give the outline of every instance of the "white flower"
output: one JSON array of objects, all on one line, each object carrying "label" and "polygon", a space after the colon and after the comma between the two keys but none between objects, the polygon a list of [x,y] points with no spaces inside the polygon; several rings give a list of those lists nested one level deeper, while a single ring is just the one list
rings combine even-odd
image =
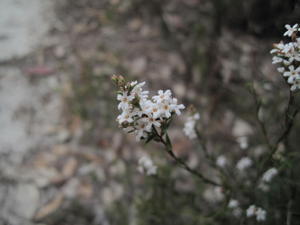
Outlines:
[{"label": "white flower", "polygon": [[247,209],[246,213],[247,217],[257,216],[256,217],[256,219],[258,222],[263,221],[266,219],[266,211],[259,207],[254,206],[256,205],[252,205]]},{"label": "white flower", "polygon": [[216,160],[216,165],[222,168],[225,167],[226,163],[227,165],[227,158],[225,156],[221,155],[222,156],[218,156],[218,158]]},{"label": "white flower", "polygon": [[194,139],[198,136],[197,135],[194,129],[195,129],[196,122],[194,121],[187,121],[184,125],[183,131],[186,136],[190,139]]},{"label": "white flower", "polygon": [[181,115],[181,111],[179,110],[185,109],[185,106],[183,104],[179,104],[178,106],[177,102],[179,101],[175,98],[173,98],[171,102],[171,103],[170,107],[172,112],[174,112],[178,115]]},{"label": "white flower", "polygon": [[157,103],[161,103],[165,101],[167,102],[171,100],[171,95],[172,95],[170,90],[166,90],[165,93],[163,90],[159,90],[158,93],[158,95],[152,97],[153,100]]},{"label": "white flower", "polygon": [[294,59],[288,58],[288,60],[284,60],[282,61],[284,66],[288,66],[292,64],[293,60]]},{"label": "white flower", "polygon": [[224,198],[223,189],[221,187],[217,187],[213,188],[209,187],[211,188],[207,188],[204,192],[204,197],[207,201],[215,203],[218,202],[222,201]]},{"label": "white flower", "polygon": [[148,93],[150,92],[146,91],[143,91],[142,87],[145,85],[145,82],[140,82],[142,83],[135,84],[135,85],[132,90],[132,92],[131,90],[132,95],[138,96],[139,98],[143,99],[148,97]]},{"label": "white flower", "polygon": [[118,94],[117,99],[119,100],[118,109],[122,112],[117,118],[118,123],[121,125],[125,132],[129,132],[135,134],[137,140],[146,139],[153,131],[153,127],[159,128],[167,119],[171,117],[174,111],[178,116],[181,112],[179,111],[185,107],[182,104],[178,105],[176,98],[172,98],[172,94],[170,90],[165,91],[158,91],[158,95],[153,97],[152,100],[148,98],[148,91],[144,91],[143,88],[146,82],[139,83],[136,81],[128,82],[121,86],[122,93]]},{"label": "white flower", "polygon": [[190,139],[194,139],[198,136],[197,135],[195,131],[196,122],[200,119],[200,114],[198,113],[196,113],[188,117],[187,118],[187,119],[184,125],[183,131],[186,136]]},{"label": "white flower", "polygon": [[143,119],[141,119],[137,121],[137,125],[134,127],[136,128],[135,132],[134,132],[136,136],[136,140],[138,141],[142,139],[142,138],[146,138],[147,134],[146,132],[148,132],[152,129],[150,127],[150,130],[147,126],[147,122]]},{"label": "white flower", "polygon": [[252,165],[252,161],[251,159],[247,157],[242,157],[244,158],[241,158],[238,162],[236,166],[238,170],[239,169],[241,171],[242,171],[247,168],[251,166]]},{"label": "white flower", "polygon": [[118,95],[117,98],[117,100],[121,101],[120,102],[118,106],[118,110],[119,109],[125,110],[129,108],[129,106],[130,100],[131,102],[134,98],[134,97],[129,95],[128,97],[128,94],[126,92],[122,92],[124,93]]},{"label": "white flower", "polygon": [[270,182],[274,176],[278,174],[278,170],[275,168],[271,168],[265,172],[262,177],[262,181],[266,182]]},{"label": "white flower", "polygon": [[160,117],[161,113],[160,107],[155,103],[152,103],[149,108],[150,109],[145,112],[148,113],[152,113],[152,117],[155,118],[155,119]]},{"label": "white flower", "polygon": [[298,67],[295,69],[293,65],[292,65],[288,67],[289,69],[289,71],[284,72],[283,75],[284,77],[288,77],[288,83],[292,84],[296,79],[300,79],[300,67]]},{"label": "white flower", "polygon": [[272,59],[272,64],[275,64],[283,62],[283,59],[277,56],[274,56]]},{"label": "white flower", "polygon": [[142,113],[144,112],[148,114],[151,113],[152,109],[152,106],[155,104],[151,101],[146,99],[142,99],[141,101],[140,99],[140,105],[141,109],[139,109]]},{"label": "white flower", "polygon": [[123,122],[132,123],[133,121],[133,115],[135,115],[128,111],[124,111],[117,117],[117,122],[118,120],[119,124],[125,123]]},{"label": "white flower", "polygon": [[298,24],[295,24],[292,28],[288,23],[286,26],[285,24],[285,28],[288,30],[284,33],[284,36],[289,36],[290,38],[293,34],[294,33],[298,31]]},{"label": "white flower", "polygon": [[149,132],[152,128],[152,126],[158,127],[162,126],[161,125],[160,121],[154,118],[150,115],[147,115],[149,116],[145,118],[146,126],[146,128]]},{"label": "white flower", "polygon": [[237,141],[239,144],[241,149],[246,149],[248,146],[248,138],[244,136],[240,137],[239,138],[238,136]]},{"label": "white flower", "polygon": [[295,91],[299,89],[300,89],[300,79],[296,79],[292,85],[290,89],[291,91]]},{"label": "white flower", "polygon": [[256,213],[256,219],[258,222],[263,221],[267,220],[266,219],[266,211],[261,208],[257,208]]},{"label": "white flower", "polygon": [[274,48],[271,50],[271,54],[275,54],[272,59],[272,63],[275,64],[279,63],[280,67],[277,70],[282,73],[284,77],[287,77],[287,81],[290,85],[290,91],[294,91],[300,88],[299,82],[300,78],[300,66],[298,65],[300,61],[300,38],[296,36],[300,29],[298,24],[291,26],[287,24],[285,27],[288,30],[283,35],[286,36],[292,37],[290,42],[285,44],[281,41],[279,44],[274,44]]},{"label": "white flower", "polygon": [[144,174],[149,175],[155,175],[157,172],[157,166],[154,165],[152,160],[148,156],[144,156],[140,158],[138,162],[139,166],[138,167],[138,171]]},{"label": "white flower", "polygon": [[163,116],[167,118],[170,118],[171,116],[171,108],[169,103],[168,102],[164,102],[159,104],[159,109],[161,116]]},{"label": "white flower", "polygon": [[277,71],[281,73],[284,73],[285,69],[284,67],[280,67],[276,69],[278,70]]},{"label": "white flower", "polygon": [[134,81],[130,82],[130,85],[133,87],[138,84],[138,81]]},{"label": "white flower", "polygon": [[247,217],[251,217],[251,216],[255,215],[256,210],[256,206],[254,205],[250,205],[252,206],[249,206],[246,212]]},{"label": "white flower", "polygon": [[282,52],[288,54],[286,53],[290,53],[294,51],[294,44],[291,42],[288,43],[284,45],[283,44],[283,49],[281,50]]},{"label": "white flower", "polygon": [[239,202],[237,200],[233,199],[231,199],[228,204],[228,207],[232,209],[235,208],[237,208],[239,206]]}]

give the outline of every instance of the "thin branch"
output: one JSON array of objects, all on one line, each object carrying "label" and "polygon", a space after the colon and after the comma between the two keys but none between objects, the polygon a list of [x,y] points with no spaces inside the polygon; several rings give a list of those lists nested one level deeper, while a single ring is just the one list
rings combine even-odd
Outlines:
[{"label": "thin branch", "polygon": [[278,138],[274,145],[273,147],[272,145],[271,151],[267,158],[266,158],[262,164],[262,168],[264,168],[264,166],[269,164],[271,161],[278,148],[279,144],[283,141],[287,139],[291,131],[294,124],[294,120],[298,113],[300,109],[299,107],[296,109],[291,114],[291,109],[295,102],[295,98],[292,92],[290,90],[289,100],[285,113],[285,127],[282,133]]},{"label": "thin branch", "polygon": [[272,149],[272,146],[270,140],[268,136],[268,133],[264,122],[259,116],[259,112],[261,108],[261,103],[255,90],[254,86],[252,86],[251,92],[253,95],[253,96],[255,103],[255,113],[256,119],[259,125],[261,130],[266,143],[269,148]]},{"label": "thin branch", "polygon": [[165,148],[165,150],[173,159],[176,163],[185,169],[185,170],[199,178],[204,182],[215,186],[221,186],[221,185],[212,180],[209,179],[199,172],[189,167],[185,162],[185,161],[178,157],[177,157],[173,151],[173,148],[171,143],[169,139],[167,134],[165,134],[166,136],[166,140],[164,140],[163,136],[159,134],[155,128],[153,130],[159,139],[162,144],[164,144]]},{"label": "thin branch", "polygon": [[209,153],[207,148],[206,141],[201,135],[198,129],[196,128],[195,127],[196,136],[197,134],[197,139],[200,144],[204,154],[205,158],[207,159],[210,166],[220,172],[220,173],[224,178],[228,176],[227,175],[225,171],[224,171],[218,166],[217,165],[215,161],[215,158]]}]

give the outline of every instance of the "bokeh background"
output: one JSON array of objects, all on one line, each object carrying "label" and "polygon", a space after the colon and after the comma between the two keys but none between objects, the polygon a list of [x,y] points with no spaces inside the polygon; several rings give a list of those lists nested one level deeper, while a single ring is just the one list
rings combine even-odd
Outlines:
[{"label": "bokeh background", "polygon": [[[201,126],[211,143],[220,144],[210,150],[217,154],[232,152],[239,152],[237,137],[247,136],[257,152],[264,151],[264,146],[259,145],[261,137],[255,127],[253,107],[253,100],[246,87],[248,82],[255,82],[259,93],[265,96],[265,101],[270,110],[266,112],[271,134],[278,134],[280,114],[273,114],[274,110],[280,112],[284,110],[288,88],[271,63],[270,49],[273,43],[281,40],[285,24],[300,22],[300,3],[296,0],[126,0],[0,0],[0,223],[12,225],[43,224],[104,225],[150,224],[197,224],[204,220],[197,212],[206,209],[197,208],[197,201],[191,193],[202,192],[197,183],[181,170],[176,169],[157,144],[144,145],[135,141],[130,135],[124,135],[115,122],[117,114],[116,91],[110,80],[111,74],[121,74],[131,80],[145,81],[152,92],[159,89],[171,89],[176,97],[186,105],[193,104],[200,112],[202,117]],[[170,129],[174,144],[174,151],[192,165],[205,171],[197,147],[184,136],[182,131],[183,119],[179,118]],[[167,178],[158,181],[148,180],[137,171],[137,158],[146,153],[154,158]],[[153,196],[146,203],[140,196]],[[195,207],[187,208],[192,201],[196,201]],[[179,218],[178,211],[185,212],[184,216]]]}]

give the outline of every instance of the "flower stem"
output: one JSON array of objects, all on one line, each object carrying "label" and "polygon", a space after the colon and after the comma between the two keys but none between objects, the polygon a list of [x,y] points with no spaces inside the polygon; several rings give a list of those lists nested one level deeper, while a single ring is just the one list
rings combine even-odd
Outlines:
[{"label": "flower stem", "polygon": [[187,171],[192,174],[199,178],[205,183],[210,184],[216,186],[221,186],[221,185],[212,180],[209,179],[199,172],[189,167],[185,162],[185,161],[175,155],[171,142],[167,133],[165,134],[166,138],[166,141],[163,137],[163,136],[159,134],[155,128],[154,127],[154,131],[157,136],[162,144],[165,146],[165,150],[171,157],[175,162]]}]

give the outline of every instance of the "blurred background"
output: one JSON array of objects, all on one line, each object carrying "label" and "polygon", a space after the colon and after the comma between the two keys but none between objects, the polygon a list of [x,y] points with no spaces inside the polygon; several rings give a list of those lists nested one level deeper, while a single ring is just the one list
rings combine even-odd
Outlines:
[{"label": "blurred background", "polygon": [[[200,224],[201,219],[198,211],[205,211],[199,202],[191,194],[203,191],[196,182],[181,170],[175,169],[169,159],[163,154],[161,146],[154,144],[144,145],[136,142],[130,135],[124,135],[115,122],[117,111],[116,93],[110,79],[111,74],[123,74],[127,79],[146,81],[148,90],[171,89],[179,100],[186,105],[194,104],[202,116],[201,126],[210,141],[217,146],[210,150],[217,154],[229,149],[235,154],[241,154],[236,137],[247,136],[255,151],[263,151],[264,147],[257,144],[261,139],[254,127],[253,100],[246,87],[247,82],[256,82],[259,93],[265,96],[266,105],[280,112],[284,109],[288,88],[272,64],[269,52],[273,43],[281,40],[285,24],[300,22],[300,3],[296,0],[147,0],[0,0],[0,223],[12,225],[42,224],[49,225],[69,224],[80,225],[173,224]],[[174,141],[175,152],[194,166],[204,170],[197,147],[184,136],[182,130],[183,121],[180,117],[172,127],[170,133]],[[145,153],[154,157],[167,178],[159,180],[147,179],[137,171],[137,159]],[[272,115],[268,121],[271,133],[277,134],[280,124],[276,123],[281,115],[274,115],[272,110],[266,111],[266,115]],[[178,216],[178,211],[184,212],[183,216]],[[195,203],[189,208],[192,198]],[[178,222],[170,222],[171,217]],[[147,201],[141,197],[148,196]],[[159,191],[154,187],[162,187]],[[182,196],[175,199],[174,195]]]}]

